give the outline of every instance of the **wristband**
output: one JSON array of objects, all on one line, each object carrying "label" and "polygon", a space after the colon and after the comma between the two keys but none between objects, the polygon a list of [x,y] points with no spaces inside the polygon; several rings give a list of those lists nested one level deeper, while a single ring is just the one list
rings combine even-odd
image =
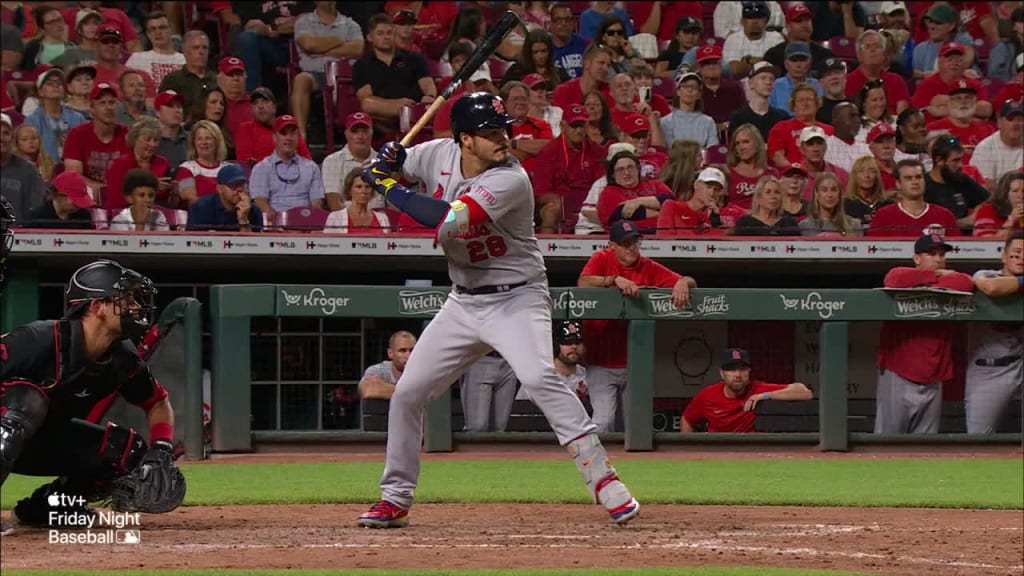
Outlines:
[{"label": "wristband", "polygon": [[150,442],[154,443],[158,441],[163,441],[172,442],[174,434],[173,426],[170,423],[160,422],[152,425],[150,428]]}]

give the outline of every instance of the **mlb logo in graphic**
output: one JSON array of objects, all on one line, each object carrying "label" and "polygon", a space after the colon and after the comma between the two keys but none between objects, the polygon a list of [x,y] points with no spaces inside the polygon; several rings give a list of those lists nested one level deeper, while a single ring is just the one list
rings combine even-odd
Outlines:
[{"label": "mlb logo in graphic", "polygon": [[139,544],[141,541],[141,531],[136,529],[130,529],[128,530],[116,530],[115,535],[115,542],[119,544]]}]

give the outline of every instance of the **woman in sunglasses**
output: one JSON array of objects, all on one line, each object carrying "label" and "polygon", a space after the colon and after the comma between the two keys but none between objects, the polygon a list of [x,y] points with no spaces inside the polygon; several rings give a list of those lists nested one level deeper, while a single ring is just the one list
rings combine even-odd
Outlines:
[{"label": "woman in sunglasses", "polygon": [[606,80],[610,81],[617,73],[629,73],[632,67],[631,59],[640,57],[629,42],[627,28],[624,20],[615,15],[604,18],[594,38],[595,43],[606,46],[611,50],[613,55]]}]

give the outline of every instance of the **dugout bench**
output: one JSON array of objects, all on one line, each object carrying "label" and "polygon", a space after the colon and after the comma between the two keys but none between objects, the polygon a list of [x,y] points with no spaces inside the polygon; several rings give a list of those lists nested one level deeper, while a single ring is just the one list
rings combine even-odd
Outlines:
[{"label": "dugout bench", "polygon": [[[817,442],[822,450],[848,451],[850,439],[860,442],[909,441],[907,436],[878,436],[857,431],[865,428],[850,425],[850,405],[847,390],[848,321],[911,320],[936,321],[1020,321],[1024,316],[1024,298],[1016,296],[992,300],[980,294],[966,295],[926,291],[892,293],[879,290],[693,289],[690,308],[673,307],[668,290],[643,290],[639,298],[627,298],[616,290],[596,288],[551,288],[554,319],[630,319],[629,335],[628,378],[631,385],[629,426],[624,434],[609,434],[612,440],[622,437],[628,451],[654,450],[655,433],[653,429],[655,322],[662,321],[713,320],[784,320],[821,322],[819,351],[822,383],[817,393],[819,432],[785,434],[739,435],[704,435],[708,441],[754,441]],[[210,309],[213,341],[212,440],[214,451],[247,451],[252,449],[250,372],[238,369],[250,363],[249,324],[253,316],[361,317],[430,319],[441,307],[449,289],[436,287],[292,285],[260,284],[256,285],[218,285],[210,288]],[[450,390],[427,408],[424,443],[427,451],[452,451],[454,440],[495,439],[495,435],[454,434],[452,397]],[[356,435],[325,432],[260,432],[259,440],[368,439],[380,439],[383,433],[361,432]],[[1020,433],[985,435],[945,434],[912,437],[914,442],[1020,442]],[[660,432],[657,440],[669,442],[697,440],[698,435]],[[515,435],[514,440],[528,440],[528,435]],[[550,441],[551,433],[540,436]]]}]

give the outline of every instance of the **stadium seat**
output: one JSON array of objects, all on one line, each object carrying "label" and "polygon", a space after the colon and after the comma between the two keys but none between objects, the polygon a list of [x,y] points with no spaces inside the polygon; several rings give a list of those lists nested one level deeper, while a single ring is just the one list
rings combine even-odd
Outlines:
[{"label": "stadium seat", "polygon": [[848,63],[856,62],[857,58],[856,49],[856,38],[843,36],[837,36],[829,40],[827,46],[833,53],[837,57]]},{"label": "stadium seat", "polygon": [[719,145],[708,148],[704,151],[704,165],[726,165],[728,157],[728,147],[724,145]]},{"label": "stadium seat", "polygon": [[[992,99],[996,97],[1005,84],[1003,80],[996,78],[983,78],[981,81],[982,85],[986,88],[988,98]],[[992,103],[997,106],[998,109],[998,103]]]},{"label": "stadium seat", "polygon": [[448,62],[443,62],[439,60],[430,59],[426,59],[428,72],[435,82],[437,82],[443,78],[452,76],[453,72],[451,66]]},{"label": "stadium seat", "polygon": [[158,205],[154,205],[153,209],[157,210],[163,214],[170,230],[183,230],[186,228],[188,217],[188,212],[184,210],[173,209]]},{"label": "stadium seat", "polygon": [[105,230],[109,229],[109,218],[108,213],[105,209],[99,208],[90,208],[90,213],[94,228],[97,230]]},{"label": "stadium seat", "polygon": [[660,95],[664,98],[669,101],[673,98],[675,91],[674,83],[670,79],[659,77],[655,77],[653,80],[653,84],[652,93]]},{"label": "stadium seat", "polygon": [[284,211],[275,213],[274,218],[274,227],[284,230],[293,230],[309,232],[316,231],[321,231],[324,229],[329,212],[322,209],[311,207],[296,207]]},{"label": "stadium seat", "polygon": [[975,60],[978,66],[982,70],[986,70],[989,56],[993,45],[984,38],[974,39],[973,45],[975,52]]},{"label": "stadium seat", "polygon": [[488,61],[492,80],[496,85],[500,85],[502,79],[505,75],[507,71],[514,63],[514,62],[495,57],[491,57]]},{"label": "stadium seat", "polygon": [[335,151],[335,129],[344,130],[344,126],[347,115],[360,109],[352,84],[352,69],[354,61],[347,59],[335,61],[328,61],[325,70],[326,80],[323,92],[324,114],[326,129],[325,142],[328,153]]},{"label": "stadium seat", "polygon": [[[411,106],[407,106],[402,108],[399,115],[400,121],[399,129],[401,133],[405,133],[421,119],[431,105],[424,103],[418,103]],[[432,123],[428,122],[421,130],[413,141],[411,145],[425,142],[433,138],[433,130]]]},{"label": "stadium seat", "polygon": [[724,46],[725,40],[724,38],[716,37],[707,37],[704,42],[708,45],[716,46],[720,47]]}]

